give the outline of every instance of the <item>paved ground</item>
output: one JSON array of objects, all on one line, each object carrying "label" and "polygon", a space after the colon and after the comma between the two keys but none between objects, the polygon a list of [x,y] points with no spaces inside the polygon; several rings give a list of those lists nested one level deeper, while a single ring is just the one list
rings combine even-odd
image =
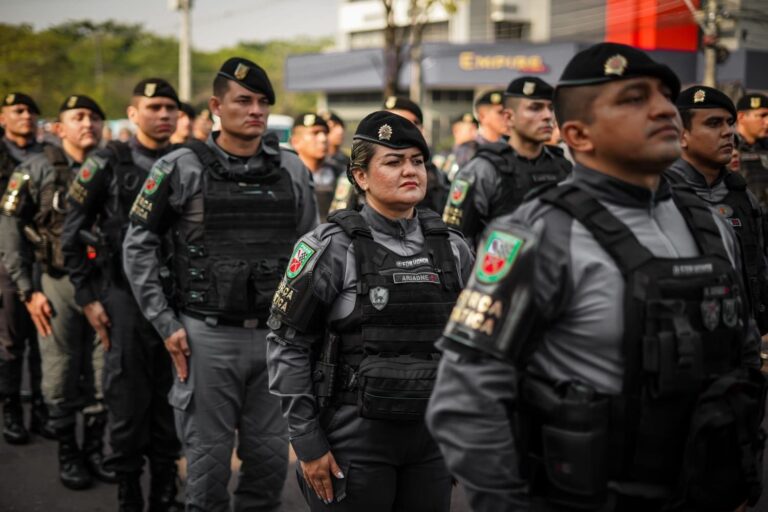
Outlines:
[{"label": "paved ground", "polygon": [[[60,484],[57,476],[56,443],[40,437],[35,437],[31,444],[23,446],[9,446],[0,436],[0,512],[112,512],[116,511],[116,486],[97,482],[91,489],[83,491],[70,491]],[[291,464],[283,496],[283,511],[288,512],[307,511],[306,505],[296,483],[295,473]],[[469,510],[460,489],[454,491],[454,502],[451,512],[464,512]],[[233,459],[233,468],[237,469],[238,461]],[[145,493],[148,484],[144,482]],[[235,480],[233,476],[231,488]]]}]

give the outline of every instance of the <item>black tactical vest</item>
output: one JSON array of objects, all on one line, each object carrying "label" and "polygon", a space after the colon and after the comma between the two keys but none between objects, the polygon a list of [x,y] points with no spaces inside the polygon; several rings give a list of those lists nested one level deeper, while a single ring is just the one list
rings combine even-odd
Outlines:
[{"label": "black tactical vest", "polygon": [[265,160],[265,168],[239,175],[231,175],[224,169],[211,148],[201,142],[194,141],[188,144],[203,164],[203,217],[201,222],[184,221],[177,224],[174,243],[174,263],[178,294],[177,304],[189,314],[222,323],[230,321],[238,325],[255,326],[266,321],[272,298],[286,266],[297,235],[296,203],[290,173],[280,166],[280,155]]},{"label": "black tactical vest", "polygon": [[42,264],[45,272],[64,275],[65,271],[64,260],[62,249],[61,236],[67,209],[67,193],[76,173],[71,169],[64,151],[57,146],[48,144],[44,149],[44,154],[54,169],[54,179],[42,187],[39,192],[38,212],[33,216],[36,229],[42,240],[36,247],[36,260]]},{"label": "black tactical vest", "polygon": [[547,191],[538,199],[564,211],[584,225],[614,261],[625,279],[623,356],[625,364],[622,394],[606,396],[579,382],[545,384],[530,374],[521,380],[521,433],[533,494],[570,509],[594,510],[604,505],[608,487],[622,495],[639,496],[669,504],[677,501],[695,506],[692,510],[731,510],[747,497],[747,481],[755,478],[755,469],[745,462],[745,453],[754,449],[755,433],[759,425],[757,389],[762,385],[741,378],[741,354],[747,319],[744,295],[709,208],[689,189],[674,186],[674,199],[698,245],[702,256],[687,258],[658,258],[639,242],[631,230],[588,193],[573,185],[562,185]]},{"label": "black tactical vest", "polygon": [[757,141],[753,144],[747,144],[740,140],[739,154],[741,171],[745,178],[749,188],[764,208],[768,205],[768,143],[761,141]]},{"label": "black tactical vest", "polygon": [[457,268],[449,240],[449,231],[438,215],[429,210],[419,209],[418,214],[425,240],[422,252],[413,255],[400,256],[374,241],[369,227],[358,212],[350,210],[340,211],[331,215],[328,220],[339,225],[353,240],[358,280],[355,310],[346,318],[340,320],[332,327],[341,337],[343,354],[379,353],[394,354],[435,354],[434,342],[439,338],[460,290],[460,282]]},{"label": "black tactical vest", "polygon": [[498,142],[480,146],[476,156],[491,162],[501,178],[501,187],[489,203],[489,218],[495,218],[514,211],[523,201],[527,193],[536,188],[547,185],[560,182],[568,176],[570,166],[567,161],[561,158],[553,159],[546,163],[538,163],[534,165],[523,165],[516,156],[514,151],[506,142]]},{"label": "black tactical vest", "polygon": [[[730,223],[736,233],[742,254],[743,266],[743,276],[747,288],[750,307],[757,322],[761,333],[768,333],[768,294],[766,294],[765,265],[759,234],[763,228],[761,211],[750,201],[747,191],[747,184],[743,177],[737,173],[728,172],[723,180],[729,192],[720,204],[713,205],[714,209]],[[684,179],[675,173],[665,173],[671,182],[684,185]]]}]

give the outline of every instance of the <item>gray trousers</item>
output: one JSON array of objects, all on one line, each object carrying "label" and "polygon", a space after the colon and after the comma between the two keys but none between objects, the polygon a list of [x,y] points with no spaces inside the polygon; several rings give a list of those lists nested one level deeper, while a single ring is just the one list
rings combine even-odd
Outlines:
[{"label": "gray trousers", "polygon": [[423,422],[405,423],[365,419],[358,416],[357,407],[352,405],[343,405],[321,419],[334,458],[344,474],[344,480],[332,477],[335,501],[330,505],[325,505],[305,481],[297,461],[297,469],[299,485],[312,512],[330,511],[343,512],[448,512],[450,508],[452,487],[452,479],[437,446]]},{"label": "gray trousers", "polygon": [[201,321],[181,314],[191,353],[189,360],[189,378],[183,384],[176,378],[169,394],[170,403],[175,409],[176,424],[187,460],[186,503],[187,511],[217,512],[230,510],[230,498],[227,488],[231,473],[232,452],[237,430],[237,454],[242,463],[234,498],[234,511],[269,511],[278,510],[287,471],[288,453],[287,427],[281,413],[279,399],[269,393],[266,363],[266,330],[223,326],[212,327]]},{"label": "gray trousers", "polygon": [[34,399],[41,395],[41,363],[39,346],[34,325],[25,307],[21,302],[18,296],[18,289],[8,274],[4,266],[0,262],[0,346],[0,398],[7,397],[19,397],[21,388],[24,358],[26,352],[30,381],[30,387]]},{"label": "gray trousers", "polygon": [[42,391],[49,408],[51,426],[56,429],[62,428],[74,424],[76,412],[81,410],[87,414],[103,413],[102,373],[104,362],[104,352],[91,327],[74,299],[75,291],[67,275],[57,279],[45,273],[42,276],[42,290],[49,302],[53,311],[51,322],[52,334],[45,337],[39,336],[42,361]]}]

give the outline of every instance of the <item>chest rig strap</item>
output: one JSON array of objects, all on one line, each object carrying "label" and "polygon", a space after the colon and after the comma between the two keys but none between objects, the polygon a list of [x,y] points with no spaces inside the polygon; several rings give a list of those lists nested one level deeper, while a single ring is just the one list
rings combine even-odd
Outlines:
[{"label": "chest rig strap", "polygon": [[672,186],[673,199],[684,218],[702,254],[710,254],[730,263],[730,260],[723,244],[722,237],[708,205],[686,186],[676,184]]}]

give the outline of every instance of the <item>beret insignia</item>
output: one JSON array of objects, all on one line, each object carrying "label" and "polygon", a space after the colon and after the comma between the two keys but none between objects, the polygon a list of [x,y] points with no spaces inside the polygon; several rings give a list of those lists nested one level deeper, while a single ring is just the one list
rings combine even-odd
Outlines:
[{"label": "beret insignia", "polygon": [[613,75],[622,76],[624,73],[628,64],[627,60],[622,54],[617,54],[607,59],[604,66],[604,71],[605,75]]},{"label": "beret insignia", "polygon": [[68,99],[67,103],[67,107],[70,108],[74,108],[77,103],[78,98],[76,97],[78,96],[72,96]]},{"label": "beret insignia", "polygon": [[242,63],[238,63],[238,64],[234,72],[234,75],[237,80],[241,80],[245,79],[248,74],[249,70],[248,66]]},{"label": "beret insignia", "polygon": [[8,94],[5,99],[5,104],[8,105],[12,105],[15,100],[15,94]]},{"label": "beret insignia", "polygon": [[475,121],[474,120],[472,114],[467,113],[463,115],[462,120],[462,121],[467,123]]},{"label": "beret insignia", "polygon": [[500,104],[502,100],[502,97],[500,93],[494,93],[490,95],[490,100],[492,104]]},{"label": "beret insignia", "polygon": [[152,97],[156,93],[157,87],[157,83],[150,82],[145,84],[144,91],[144,95],[147,97]]},{"label": "beret insignia", "polygon": [[524,84],[522,91],[524,95],[528,96],[532,95],[535,91],[536,84],[533,82],[526,81]]},{"label": "beret insignia", "polygon": [[315,125],[316,121],[316,116],[313,114],[307,114],[306,116],[305,114],[303,121],[303,125],[306,127],[311,127]]},{"label": "beret insignia", "polygon": [[695,92],[695,93],[693,97],[693,103],[702,103],[705,101],[706,97],[706,93],[704,90],[700,89]]},{"label": "beret insignia", "polygon": [[392,128],[387,124],[383,124],[379,129],[378,132],[378,136],[379,140],[390,140],[392,136],[393,132]]},{"label": "beret insignia", "polygon": [[397,98],[394,96],[390,96],[386,101],[385,105],[387,109],[392,109],[396,106],[397,102]]},{"label": "beret insignia", "polygon": [[761,98],[759,97],[754,97],[750,98],[750,104],[751,108],[756,109],[761,107]]}]

